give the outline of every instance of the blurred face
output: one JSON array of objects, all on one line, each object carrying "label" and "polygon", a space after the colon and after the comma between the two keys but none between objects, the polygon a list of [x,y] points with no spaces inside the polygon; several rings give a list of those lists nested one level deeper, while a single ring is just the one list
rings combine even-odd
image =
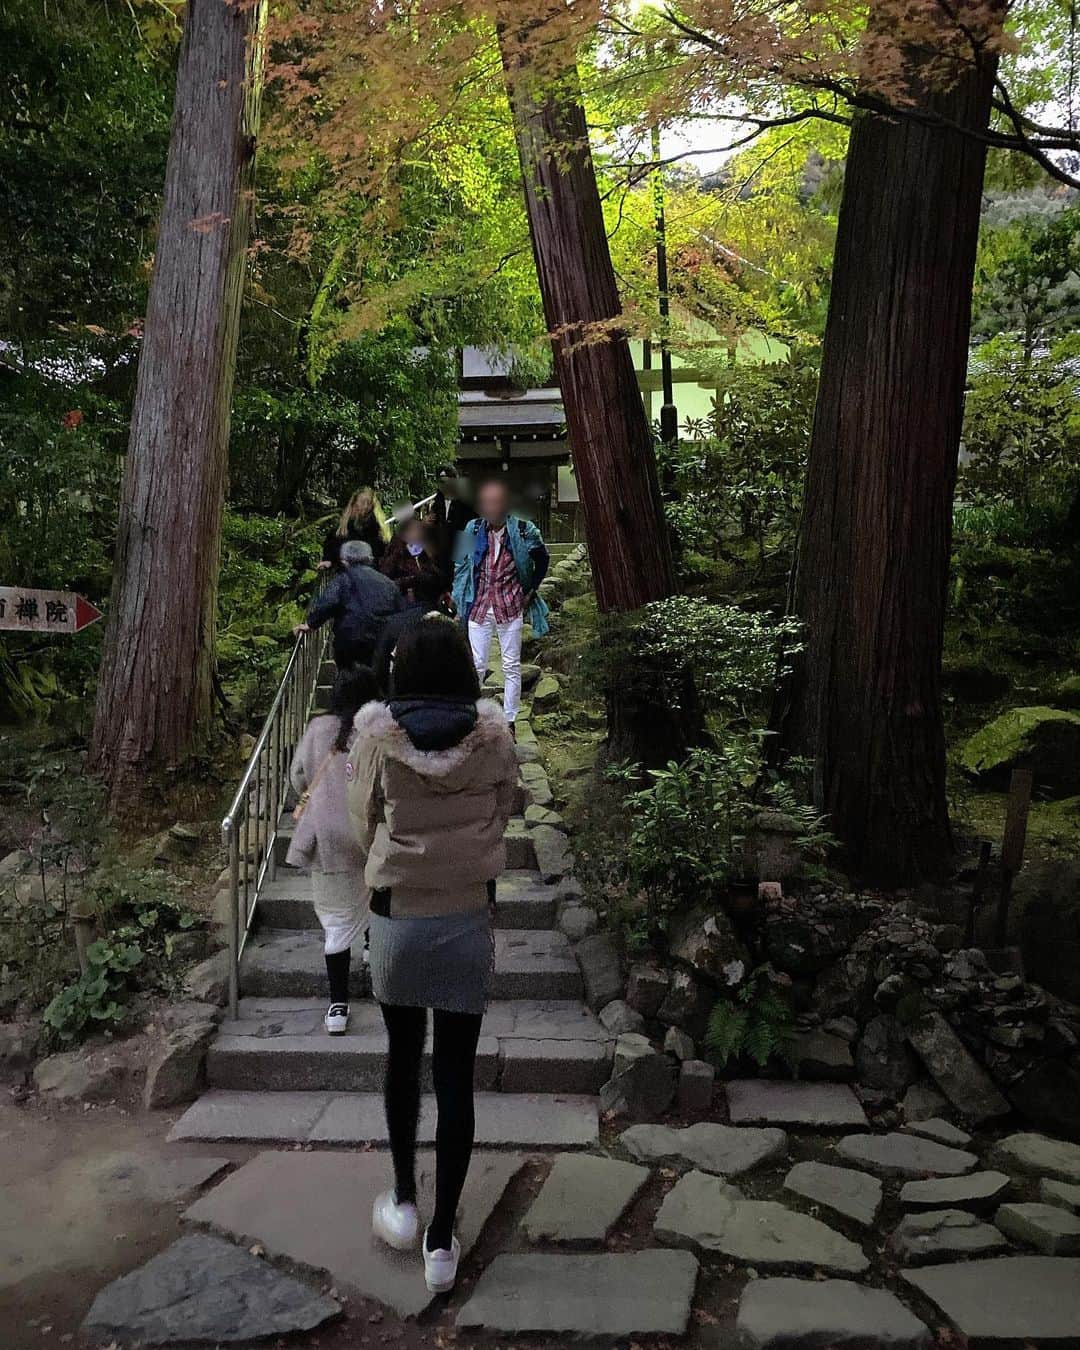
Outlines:
[{"label": "blurred face", "polygon": [[438,485],[441,493],[447,497],[452,497],[456,495],[458,484],[458,479],[454,476],[441,476]]},{"label": "blurred face", "polygon": [[485,483],[478,492],[477,502],[479,513],[485,520],[500,526],[506,519],[508,508],[508,496],[507,489],[501,483]]},{"label": "blurred face", "polygon": [[403,539],[406,544],[423,544],[425,537],[424,528],[422,524],[419,520],[411,520],[402,527],[400,532]]}]

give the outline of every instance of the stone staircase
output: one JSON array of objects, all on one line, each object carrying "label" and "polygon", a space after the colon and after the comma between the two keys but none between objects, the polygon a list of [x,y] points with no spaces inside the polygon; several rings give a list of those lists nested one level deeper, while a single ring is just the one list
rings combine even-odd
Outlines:
[{"label": "stone staircase", "polygon": [[[327,996],[321,934],[311,901],[311,878],[284,864],[292,818],[281,819],[275,880],[265,884],[241,964],[241,997],[237,1019],[223,1022],[207,1056],[207,1091],[176,1123],[169,1138],[325,1144],[385,1144],[381,1094],[387,1039],[377,1005],[371,1000],[367,969],[355,951],[351,981],[352,1019],[345,1036],[329,1037],[322,1026]],[[533,832],[523,812],[551,802],[546,780],[535,765],[519,788],[518,813],[507,829],[508,870],[498,883],[494,995],[482,1028],[476,1067],[478,1143],[511,1147],[587,1147],[598,1140],[598,1091],[610,1075],[613,1039],[583,1001],[582,976],[570,942],[557,926],[561,907],[576,898],[576,884],[570,875],[545,880],[538,867]],[[519,759],[535,764],[536,755],[528,723],[519,722]],[[329,662],[321,673],[316,703],[327,704],[333,669]],[[424,1098],[421,1138],[430,1138],[434,1120],[433,1101]]]}]

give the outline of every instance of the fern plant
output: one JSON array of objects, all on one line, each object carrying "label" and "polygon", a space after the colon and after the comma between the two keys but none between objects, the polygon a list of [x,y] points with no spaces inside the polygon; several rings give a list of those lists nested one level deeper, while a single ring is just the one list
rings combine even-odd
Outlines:
[{"label": "fern plant", "polygon": [[745,1053],[761,1068],[775,1055],[792,1065],[795,1033],[791,1008],[780,991],[776,975],[771,966],[766,964],[752,970],[733,997],[721,996],[712,1008],[704,1041],[722,1069],[731,1058]]}]

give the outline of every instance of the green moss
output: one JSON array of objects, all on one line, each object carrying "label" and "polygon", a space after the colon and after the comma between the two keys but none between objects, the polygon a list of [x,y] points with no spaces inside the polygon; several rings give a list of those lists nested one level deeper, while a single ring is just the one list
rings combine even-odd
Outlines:
[{"label": "green moss", "polygon": [[967,741],[960,754],[960,764],[968,774],[990,784],[1004,784],[1013,768],[1027,768],[1034,771],[1037,786],[1053,793],[1068,794],[1080,787],[1080,714],[1044,706],[1013,708],[991,721]]}]

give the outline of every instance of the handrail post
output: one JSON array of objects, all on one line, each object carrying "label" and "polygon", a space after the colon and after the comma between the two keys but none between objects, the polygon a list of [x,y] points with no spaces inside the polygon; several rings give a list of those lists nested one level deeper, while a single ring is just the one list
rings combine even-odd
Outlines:
[{"label": "handrail post", "polygon": [[223,839],[228,851],[229,863],[229,925],[228,940],[229,962],[229,1017],[235,1022],[238,1017],[240,940],[239,867],[238,836],[232,817],[226,817],[222,827]]}]

